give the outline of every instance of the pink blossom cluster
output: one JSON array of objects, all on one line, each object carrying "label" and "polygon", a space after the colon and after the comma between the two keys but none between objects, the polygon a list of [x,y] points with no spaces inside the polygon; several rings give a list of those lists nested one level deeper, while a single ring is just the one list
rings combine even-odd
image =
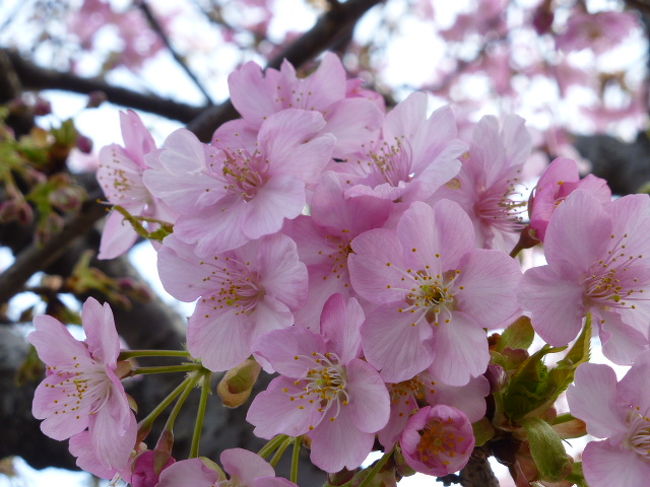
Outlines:
[{"label": "pink blossom cluster", "polygon": [[[387,112],[377,96],[348,79],[337,56],[326,53],[318,70],[300,78],[290,64],[264,72],[254,63],[245,64],[230,76],[231,98],[243,118],[222,125],[206,145],[184,128],[171,133],[158,150],[135,114],[122,115],[125,145],[104,148],[98,177],[110,201],[127,209],[135,217],[155,217],[173,224],[173,233],[156,245],[160,278],[167,291],[179,300],[197,303],[188,323],[187,344],[190,354],[215,373],[232,369],[252,355],[275,379],[252,400],[247,418],[260,438],[271,439],[279,435],[307,438],[313,464],[330,473],[358,468],[378,441],[387,452],[397,445],[411,469],[433,475],[446,475],[464,467],[476,443],[471,426],[485,415],[489,383],[485,376],[491,358],[486,331],[505,328],[523,314],[529,315],[538,334],[551,345],[564,346],[577,336],[587,315],[592,317],[607,357],[620,364],[633,364],[650,349],[650,271],[648,242],[643,229],[650,227],[650,200],[646,194],[613,199],[605,182],[593,176],[580,180],[575,162],[559,158],[550,165],[528,202],[521,194],[523,166],[529,156],[531,141],[521,117],[482,117],[466,140],[458,136],[454,112],[447,106],[428,113],[426,93],[414,93]],[[78,433],[89,443],[96,437],[101,410],[121,419],[123,436],[128,434],[131,415],[114,376],[115,351],[101,353],[100,336],[53,354],[42,339],[42,317],[32,338],[47,365],[66,367],[48,378],[34,403],[45,432],[61,439]],[[647,387],[619,408],[642,408],[621,420],[621,428],[603,431],[602,438],[627,433],[591,450],[614,449],[621,455],[638,454],[647,463]],[[177,462],[163,470],[157,485],[181,486],[191,475],[197,485],[233,485],[200,459]],[[111,216],[104,230],[101,256],[112,257],[127,251],[136,236],[121,216]],[[234,452],[221,458],[237,485],[280,485],[269,466],[242,467]],[[60,395],[91,396],[77,385],[74,368],[103,392],[94,392],[77,426],[51,402]],[[510,253],[543,241],[547,264],[523,271]],[[117,462],[103,456],[107,447],[102,442],[89,450],[72,449],[81,456],[92,453],[110,472],[123,474],[126,446]],[[572,396],[583,398],[580,374]]]}]

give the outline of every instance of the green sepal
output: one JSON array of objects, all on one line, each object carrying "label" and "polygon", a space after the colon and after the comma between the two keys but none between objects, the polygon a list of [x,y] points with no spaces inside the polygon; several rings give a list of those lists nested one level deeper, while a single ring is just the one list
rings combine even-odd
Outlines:
[{"label": "green sepal", "polygon": [[503,411],[507,417],[516,422],[532,411],[546,403],[552,391],[552,386],[550,382],[548,369],[543,362],[543,357],[548,354],[563,351],[567,347],[552,347],[546,344],[542,349],[527,358],[516,371],[503,391],[501,399]]},{"label": "green sepal", "polygon": [[534,330],[531,324],[530,318],[526,316],[521,316],[507,328],[505,330],[498,340],[494,349],[498,352],[502,352],[505,348],[516,349],[526,349],[532,344],[534,337]]},{"label": "green sepal", "polygon": [[527,418],[522,423],[527,435],[531,455],[539,472],[540,476],[543,480],[556,481],[566,478],[571,472],[571,463],[559,436],[548,423],[540,418]]},{"label": "green sepal", "polygon": [[[121,214],[125,220],[129,222],[138,235],[147,239],[161,241],[173,232],[173,225],[167,222],[164,222],[156,219],[139,216],[133,216],[123,207],[119,205],[115,205],[113,209]],[[150,232],[143,226],[141,222],[157,223],[161,227],[151,232]]]}]

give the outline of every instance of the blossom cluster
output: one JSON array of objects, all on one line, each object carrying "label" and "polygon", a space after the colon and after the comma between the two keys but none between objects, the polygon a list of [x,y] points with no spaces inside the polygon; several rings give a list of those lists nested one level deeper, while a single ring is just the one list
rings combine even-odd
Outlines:
[{"label": "blossom cluster", "polygon": [[[496,387],[488,381],[491,350],[486,331],[506,328],[525,313],[538,334],[553,347],[568,345],[581,331],[585,318],[594,322],[607,357],[618,364],[646,363],[650,329],[650,305],[644,295],[650,288],[649,244],[641,229],[650,225],[650,198],[636,194],[613,200],[605,182],[593,176],[580,180],[575,162],[557,158],[546,171],[529,201],[522,197],[522,170],[532,143],[521,117],[482,117],[468,138],[460,138],[453,111],[447,106],[428,113],[426,93],[414,93],[387,112],[380,97],[346,75],[339,58],[327,53],[316,71],[301,79],[289,63],[265,72],[255,63],[245,64],[230,76],[231,100],[242,117],[218,127],[210,143],[202,143],[185,128],[171,133],[159,149],[135,113],[122,114],[123,144],[103,148],[97,177],[111,203],[122,208],[109,216],[102,238],[100,256],[111,259],[127,251],[138,236],[124,216],[143,220],[154,231],[165,221],[174,231],[156,244],[159,275],[166,290],[178,300],[197,303],[186,328],[188,353],[213,373],[231,370],[252,356],[268,372],[277,374],[266,390],[255,396],[246,416],[258,437],[271,440],[281,435],[306,438],[313,464],[328,473],[357,469],[379,441],[386,453],[396,447],[412,470],[441,476],[463,469],[476,443],[472,426],[487,414],[485,397]],[[117,345],[107,309],[90,300],[84,308],[87,342],[74,342],[59,322],[42,316],[31,339],[50,371],[34,401],[34,416],[45,419],[42,431],[58,439],[68,438],[81,466],[110,479],[115,474],[131,480],[134,471],[135,423],[116,371]],[[584,473],[598,487],[599,457],[612,449],[648,468],[648,391],[643,387],[627,400],[599,413],[584,409],[595,374],[610,374],[593,366],[581,370],[569,397],[572,411],[609,442],[595,444],[585,452]],[[224,475],[200,458],[171,463],[150,485],[179,486],[192,477],[197,485],[227,485]],[[286,485],[263,459],[242,460],[250,452],[237,451],[222,455],[222,463],[241,485]],[[547,265],[522,271],[516,252],[543,242]],[[619,419],[620,426],[598,427],[610,412]],[[111,417],[121,428],[106,429],[103,417]],[[54,353],[50,347],[59,340],[68,344]]]}]

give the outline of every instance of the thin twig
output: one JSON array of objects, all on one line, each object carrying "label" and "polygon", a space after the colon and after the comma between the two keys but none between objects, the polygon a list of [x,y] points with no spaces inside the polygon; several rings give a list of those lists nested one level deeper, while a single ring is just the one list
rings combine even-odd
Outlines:
[{"label": "thin twig", "polygon": [[194,74],[185,61],[178,53],[172,45],[162,26],[145,0],[141,0],[138,4],[151,27],[161,39],[176,62],[194,83],[210,105],[215,105],[209,94],[196,75]]}]

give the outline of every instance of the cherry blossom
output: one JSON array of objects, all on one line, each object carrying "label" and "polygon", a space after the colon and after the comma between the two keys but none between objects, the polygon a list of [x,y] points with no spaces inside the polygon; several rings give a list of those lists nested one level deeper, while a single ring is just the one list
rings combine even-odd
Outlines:
[{"label": "cherry blossom", "polygon": [[586,445],[582,458],[584,475],[590,487],[608,487],[614,485],[622,487],[634,487],[645,485],[650,477],[650,395],[648,391],[648,377],[650,377],[650,353],[646,352],[636,362],[621,381],[617,382],[615,373],[609,366],[600,364],[582,364],[576,373],[575,382],[567,392],[567,397],[572,414],[586,422],[588,432],[603,441],[592,441]]},{"label": "cherry blossom", "polygon": [[109,479],[115,474],[128,471],[129,458],[135,445],[136,423],[123,387],[117,374],[117,358],[120,352],[120,345],[111,310],[108,304],[101,305],[94,298],[87,298],[82,310],[82,323],[87,339],[82,342],[75,339],[61,322],[48,315],[37,316],[34,320],[36,330],[27,337],[35,347],[40,358],[47,366],[47,376],[36,389],[33,402],[32,413],[37,419],[42,419],[41,428],[45,434],[57,440],[70,439],[71,452],[77,455],[80,467]]}]

